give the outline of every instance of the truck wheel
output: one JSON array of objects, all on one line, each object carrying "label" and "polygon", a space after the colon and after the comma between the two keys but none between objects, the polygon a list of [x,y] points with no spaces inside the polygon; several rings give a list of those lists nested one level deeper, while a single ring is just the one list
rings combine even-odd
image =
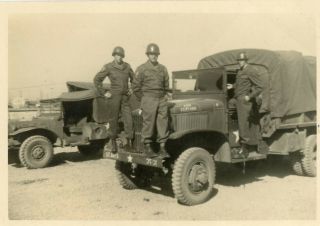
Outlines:
[{"label": "truck wheel", "polygon": [[215,164],[213,159],[211,155],[205,150],[201,148],[197,148],[193,147],[186,150],[179,156],[174,165],[173,173],[172,178],[172,185],[173,191],[176,197],[180,203],[188,205],[193,205],[200,204],[208,200],[212,196],[213,192],[213,187],[215,180]]},{"label": "truck wheel", "polygon": [[317,150],[316,135],[312,134],[314,135],[310,135],[306,138],[305,147],[303,151],[304,157],[303,155],[302,162],[302,166],[304,171],[307,176],[315,177],[316,175],[316,154]]},{"label": "truck wheel", "polygon": [[115,166],[116,171],[116,175],[121,186],[126,189],[131,190],[141,187],[144,187],[149,185],[151,181],[151,177],[149,173],[146,169],[144,171],[141,165],[137,165],[139,166],[137,168],[133,170],[130,163],[120,162],[122,161],[116,161]]},{"label": "truck wheel", "polygon": [[38,135],[36,135],[28,138],[23,142],[19,150],[19,158],[22,164],[29,169],[43,168],[44,167],[48,166],[51,161],[53,157],[53,147],[50,141],[46,137]]},{"label": "truck wheel", "polygon": [[294,153],[290,153],[289,158],[290,158],[290,162],[292,169],[296,175],[303,176],[304,174],[302,166],[302,157],[301,153],[297,152],[292,152]]},{"label": "truck wheel", "polygon": [[104,146],[104,144],[98,143],[93,143],[89,145],[85,145],[77,146],[78,150],[82,155],[87,156],[92,156],[98,154],[101,150],[102,152],[102,150]]}]

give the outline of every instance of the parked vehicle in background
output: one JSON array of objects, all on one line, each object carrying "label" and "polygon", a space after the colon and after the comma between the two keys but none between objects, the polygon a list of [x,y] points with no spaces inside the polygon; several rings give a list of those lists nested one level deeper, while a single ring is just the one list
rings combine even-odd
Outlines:
[{"label": "parked vehicle in background", "polygon": [[[68,92],[62,94],[59,98],[44,100],[40,101],[40,105],[38,115],[29,120],[10,120],[8,127],[8,145],[9,151],[14,148],[19,150],[19,159],[24,166],[30,169],[46,167],[50,164],[54,154],[54,147],[58,146],[62,147],[67,146],[77,146],[80,152],[85,155],[97,154],[104,146],[107,141],[108,137],[107,133],[108,121],[103,119],[108,118],[103,109],[107,109],[107,105],[101,100],[98,108],[98,102],[95,97],[94,87],[92,83],[80,82],[67,82]],[[108,84],[104,87],[108,90]],[[99,111],[104,113],[99,115]]]}]

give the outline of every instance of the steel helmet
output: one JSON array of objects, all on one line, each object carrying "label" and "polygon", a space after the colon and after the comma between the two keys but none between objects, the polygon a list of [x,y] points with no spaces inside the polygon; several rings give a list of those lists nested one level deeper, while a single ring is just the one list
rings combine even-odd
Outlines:
[{"label": "steel helmet", "polygon": [[240,52],[237,58],[237,61],[247,61],[248,59],[248,58],[245,52],[241,52],[241,54]]},{"label": "steel helmet", "polygon": [[112,53],[112,56],[117,55],[124,57],[125,57],[125,53],[124,49],[120,46],[116,46],[118,47],[115,47]]},{"label": "steel helmet", "polygon": [[146,51],[147,56],[149,54],[153,54],[160,55],[160,50],[158,45],[153,43],[152,43],[148,45]]}]

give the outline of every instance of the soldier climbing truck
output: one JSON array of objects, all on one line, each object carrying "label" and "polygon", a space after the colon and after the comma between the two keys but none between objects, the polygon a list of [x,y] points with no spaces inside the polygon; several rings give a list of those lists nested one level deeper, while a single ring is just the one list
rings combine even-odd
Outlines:
[{"label": "soldier climbing truck", "polygon": [[[169,109],[170,136],[165,145],[170,157],[164,159],[160,156],[153,158],[147,158],[143,153],[143,145],[141,141],[142,117],[138,108],[133,111],[135,135],[132,149],[122,149],[125,140],[120,133],[117,143],[119,147],[117,153],[112,153],[107,145],[104,149],[104,158],[115,159],[115,170],[120,183],[125,189],[133,189],[149,184],[155,172],[171,176],[173,192],[180,203],[188,205],[195,205],[205,202],[212,196],[216,173],[215,162],[235,163],[245,161],[252,161],[265,158],[269,155],[289,155],[294,172],[299,175],[316,176],[316,116],[315,57],[308,57],[294,51],[273,51],[254,49],[242,49],[218,53],[202,59],[198,65],[198,69],[173,72],[172,78],[173,84],[172,100],[168,101]],[[261,143],[244,159],[238,158],[238,154],[241,147],[238,142],[238,128],[237,115],[233,97],[233,91],[227,90],[227,83],[235,83],[236,73],[239,68],[236,59],[239,52],[246,52],[250,58],[249,63],[256,67],[263,79],[265,86],[260,98],[259,112]],[[153,148],[158,149],[156,143]]]}]

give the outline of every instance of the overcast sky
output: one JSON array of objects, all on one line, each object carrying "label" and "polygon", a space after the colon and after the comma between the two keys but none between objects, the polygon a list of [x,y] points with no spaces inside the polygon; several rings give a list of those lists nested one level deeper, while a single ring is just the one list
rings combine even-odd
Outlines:
[{"label": "overcast sky", "polygon": [[161,54],[159,58],[160,63],[166,65],[170,73],[177,70],[195,69],[200,59],[206,56],[222,51],[240,48],[259,48],[275,50],[296,50],[301,52],[305,55],[316,55],[316,40],[315,21],[310,16],[300,14],[172,14],[26,14],[9,16],[9,96],[22,95],[27,98],[39,98],[41,91],[43,98],[54,97],[66,89],[65,81],[92,81],[94,76],[104,64],[112,60],[111,53],[114,46],[119,45],[124,47],[126,51],[125,61],[131,64],[133,69],[146,61],[145,50],[147,43],[156,42],[160,47]]}]

